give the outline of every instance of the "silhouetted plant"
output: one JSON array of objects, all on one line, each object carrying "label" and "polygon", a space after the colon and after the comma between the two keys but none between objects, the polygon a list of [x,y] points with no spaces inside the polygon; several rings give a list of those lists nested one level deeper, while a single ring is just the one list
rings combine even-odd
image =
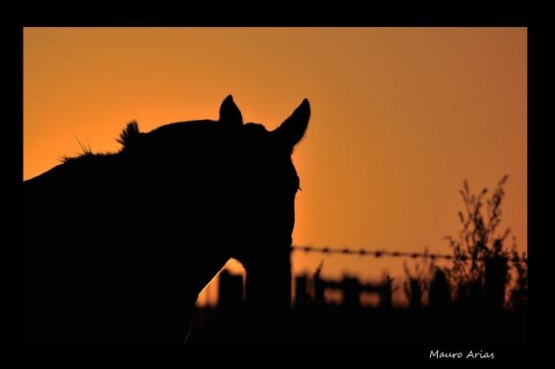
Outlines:
[{"label": "silhouetted plant", "polygon": [[526,305],[527,301],[528,270],[526,261],[526,252],[523,252],[519,255],[516,249],[516,240],[513,236],[513,244],[511,252],[511,265],[514,272],[513,275],[513,287],[510,293],[510,301],[511,307],[518,309],[522,308]]},{"label": "silhouetted plant", "polygon": [[[509,177],[505,175],[498,183],[490,198],[486,198],[488,190],[484,189],[477,195],[472,194],[468,182],[464,181],[463,187],[460,191],[466,209],[457,213],[463,226],[458,237],[446,237],[453,251],[454,260],[452,268],[446,270],[452,287],[453,297],[457,300],[477,301],[482,298],[485,284],[486,264],[493,260],[497,260],[497,264],[506,265],[510,268],[515,269],[521,284],[526,284],[526,264],[520,261],[516,251],[516,242],[511,252],[504,244],[510,232],[510,228],[499,231],[502,215],[501,206],[505,193],[504,187]],[[505,286],[508,286],[509,273],[506,273]]]}]

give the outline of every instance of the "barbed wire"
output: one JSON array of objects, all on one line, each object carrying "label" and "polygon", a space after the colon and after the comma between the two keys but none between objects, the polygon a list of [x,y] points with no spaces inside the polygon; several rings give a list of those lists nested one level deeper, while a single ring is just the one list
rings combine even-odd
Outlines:
[{"label": "barbed wire", "polygon": [[[308,253],[336,254],[340,254],[352,256],[368,256],[377,258],[384,257],[406,257],[414,259],[421,258],[428,258],[433,260],[438,259],[451,260],[460,260],[464,261],[472,259],[470,258],[472,257],[465,255],[456,256],[447,254],[431,253],[426,251],[422,252],[391,251],[383,250],[368,250],[363,248],[358,249],[323,247],[307,246],[292,246],[291,251],[302,251]],[[520,257],[509,257],[508,260],[514,262],[522,262],[527,263],[529,259]],[[482,260],[482,257],[477,257],[476,260]]]}]

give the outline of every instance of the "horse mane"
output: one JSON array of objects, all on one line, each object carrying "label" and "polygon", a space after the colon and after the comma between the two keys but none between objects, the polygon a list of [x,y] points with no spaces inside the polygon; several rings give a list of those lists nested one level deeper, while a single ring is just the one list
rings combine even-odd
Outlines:
[{"label": "horse mane", "polygon": [[242,132],[247,135],[260,135],[268,132],[263,125],[254,123],[247,123],[239,127],[222,127],[217,121],[209,120],[200,120],[170,123],[158,127],[148,132],[141,132],[137,121],[133,120],[127,124],[115,140],[122,145],[118,152],[95,153],[89,148],[82,147],[83,152],[75,156],[65,156],[61,158],[61,163],[40,175],[27,181],[35,182],[40,178],[52,178],[56,175],[68,176],[81,175],[118,160],[128,155],[145,150],[151,147],[159,147],[178,139],[182,145],[187,145],[193,149],[203,144],[204,140],[213,134],[233,134],[229,131]]},{"label": "horse mane", "polygon": [[137,121],[133,120],[126,125],[116,140],[122,146],[118,152],[95,153],[88,148],[83,148],[83,152],[75,156],[64,156],[61,160],[63,164],[78,162],[86,162],[92,160],[105,158],[112,155],[116,155],[132,149],[138,149],[149,144],[167,141],[176,137],[177,134],[180,139],[193,135],[198,137],[198,134],[207,132],[216,125],[216,121],[204,120],[172,123],[160,126],[149,132],[141,132]]},{"label": "horse mane", "polygon": [[129,122],[120,134],[116,141],[122,145],[122,147],[119,151],[114,153],[110,152],[106,153],[95,153],[89,148],[82,147],[83,152],[75,156],[63,156],[61,160],[63,165],[80,163],[82,164],[104,158],[108,156],[117,154],[128,148],[132,147],[138,144],[141,138],[145,134],[140,132],[137,120],[134,120]]},{"label": "horse mane", "polygon": [[141,135],[137,121],[134,120],[127,124],[127,125],[124,129],[120,134],[120,137],[116,141],[125,147],[129,147],[135,144],[140,140]]}]

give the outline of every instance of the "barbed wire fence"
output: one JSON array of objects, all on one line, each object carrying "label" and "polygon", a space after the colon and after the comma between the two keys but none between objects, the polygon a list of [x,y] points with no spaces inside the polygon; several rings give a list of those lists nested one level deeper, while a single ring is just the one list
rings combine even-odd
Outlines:
[{"label": "barbed wire fence", "polygon": [[[370,257],[379,258],[383,257],[404,258],[408,258],[415,259],[422,258],[434,260],[438,259],[449,260],[463,260],[461,261],[471,260],[471,256],[464,255],[456,256],[447,254],[431,253],[427,251],[419,252],[396,251],[386,250],[372,250],[361,248],[360,249],[324,247],[312,246],[303,246],[295,245],[291,247],[291,252],[319,253],[327,255],[339,254],[343,255],[352,256]],[[516,262],[522,262],[527,263],[529,259],[522,257],[509,257],[507,261]],[[482,257],[477,257],[476,260],[482,260]]]}]

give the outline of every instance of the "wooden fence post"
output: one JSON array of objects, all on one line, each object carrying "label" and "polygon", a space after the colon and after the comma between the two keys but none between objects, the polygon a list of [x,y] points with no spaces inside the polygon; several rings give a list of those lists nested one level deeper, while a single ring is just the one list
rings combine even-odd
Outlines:
[{"label": "wooden fence post", "polygon": [[485,259],[485,300],[487,308],[494,310],[500,310],[503,306],[505,295],[505,288],[507,277],[508,266],[507,265],[507,258],[498,256]]}]

